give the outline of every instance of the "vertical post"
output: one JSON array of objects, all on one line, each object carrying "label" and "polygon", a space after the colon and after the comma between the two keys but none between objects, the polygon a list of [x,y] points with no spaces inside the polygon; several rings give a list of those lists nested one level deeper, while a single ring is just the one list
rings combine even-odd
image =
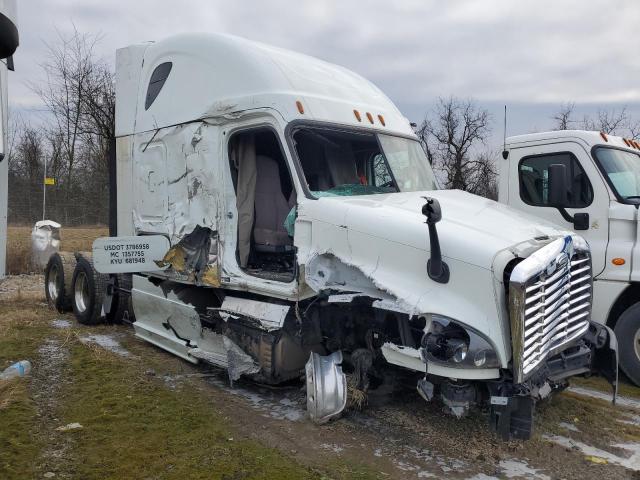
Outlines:
[{"label": "vertical post", "polygon": [[47,187],[46,180],[47,176],[46,175],[46,170],[47,162],[46,155],[44,155],[44,163],[43,184],[43,203],[42,214],[42,218],[43,222],[45,220],[46,204],[46,185]]}]

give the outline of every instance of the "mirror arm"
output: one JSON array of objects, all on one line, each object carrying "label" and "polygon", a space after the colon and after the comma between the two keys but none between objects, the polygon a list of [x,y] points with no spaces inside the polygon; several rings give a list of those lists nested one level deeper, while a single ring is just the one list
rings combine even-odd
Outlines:
[{"label": "mirror arm", "polygon": [[574,223],[574,217],[568,213],[564,207],[556,207],[562,216],[564,220],[570,223]]}]

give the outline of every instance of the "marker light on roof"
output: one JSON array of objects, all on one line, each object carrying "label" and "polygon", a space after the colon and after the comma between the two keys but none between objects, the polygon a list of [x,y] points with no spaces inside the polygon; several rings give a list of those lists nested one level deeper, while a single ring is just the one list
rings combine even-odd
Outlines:
[{"label": "marker light on roof", "polygon": [[359,122],[361,122],[361,116],[359,112],[359,111],[354,109],[353,111],[354,115],[358,121]]},{"label": "marker light on roof", "polygon": [[602,132],[600,132],[600,135],[605,142],[608,142],[608,139],[606,133]]},{"label": "marker light on roof", "polygon": [[382,125],[383,126],[387,125],[385,123],[384,117],[382,115],[378,114],[378,118],[380,122]]},{"label": "marker light on roof", "polygon": [[369,112],[367,112],[366,115],[371,124],[375,123],[374,122],[372,114]]},{"label": "marker light on roof", "polygon": [[298,100],[297,102],[296,100],[296,105],[298,110],[300,114],[304,114],[304,108],[302,102]]}]

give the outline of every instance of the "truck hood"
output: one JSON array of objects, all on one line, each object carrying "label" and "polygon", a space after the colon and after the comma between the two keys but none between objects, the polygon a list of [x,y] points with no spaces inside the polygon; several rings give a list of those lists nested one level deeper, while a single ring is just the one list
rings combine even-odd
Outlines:
[{"label": "truck hood", "polygon": [[312,202],[306,202],[301,212],[317,221],[326,222],[342,228],[423,250],[429,250],[429,238],[425,218],[421,212],[426,196],[435,198],[441,203],[442,219],[437,226],[443,256],[485,268],[490,269],[495,255],[500,251],[534,239],[546,243],[545,240],[572,233],[559,227],[494,201],[458,190],[441,190],[426,192],[412,192],[358,196],[324,197]]}]

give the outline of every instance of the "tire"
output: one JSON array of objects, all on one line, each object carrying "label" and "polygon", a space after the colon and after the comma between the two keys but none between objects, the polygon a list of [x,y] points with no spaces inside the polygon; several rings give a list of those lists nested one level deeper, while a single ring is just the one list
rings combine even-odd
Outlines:
[{"label": "tire", "polygon": [[73,311],[79,323],[87,325],[94,325],[99,324],[102,320],[101,314],[108,276],[104,274],[100,274],[94,269],[91,257],[80,254],[78,254],[76,267],[74,271],[72,283],[72,305]]},{"label": "tire", "polygon": [[[107,321],[111,323],[121,323],[125,320],[132,321],[133,314],[130,305],[130,293],[119,290],[115,290],[113,296],[111,310],[107,316]],[[132,274],[117,274],[115,277],[115,287],[118,289],[122,289],[130,291],[132,287]]]},{"label": "tire", "polygon": [[614,330],[618,341],[619,359],[620,367],[625,374],[635,385],[640,386],[640,303],[636,303],[623,312],[617,321]]},{"label": "tire", "polygon": [[73,274],[77,263],[74,254],[67,252],[58,252],[51,255],[45,269],[45,278],[44,282],[46,299],[49,306],[62,313],[71,310],[72,284]]}]

